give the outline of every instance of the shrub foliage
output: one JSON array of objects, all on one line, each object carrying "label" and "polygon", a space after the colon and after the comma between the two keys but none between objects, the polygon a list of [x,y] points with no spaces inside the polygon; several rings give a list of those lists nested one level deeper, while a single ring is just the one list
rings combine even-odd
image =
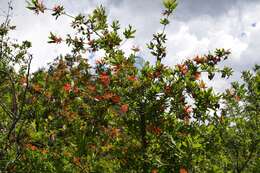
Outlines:
[{"label": "shrub foliage", "polygon": [[[231,88],[222,93],[215,92],[201,76],[205,76],[210,80],[214,80],[215,75],[219,75],[223,78],[228,78],[232,73],[232,69],[227,67],[221,68],[217,65],[229,57],[230,50],[218,49],[211,53],[188,59],[182,63],[171,67],[165,65],[161,62],[166,56],[167,52],[165,44],[167,40],[165,29],[170,22],[170,18],[178,3],[174,0],[163,0],[164,9],[161,20],[162,30],[154,34],[147,47],[156,59],[154,65],[146,61],[140,68],[135,65],[139,48],[133,45],[129,56],[121,47],[128,39],[134,39],[135,30],[131,25],[122,29],[117,19],[109,24],[104,6],[97,7],[89,16],[81,14],[73,16],[67,13],[62,5],[58,5],[52,8],[48,8],[41,2],[37,0],[30,0],[27,8],[38,14],[50,11],[52,16],[58,20],[61,15],[71,18],[71,26],[76,34],[68,34],[64,39],[54,33],[50,33],[49,44],[55,44],[66,43],[71,50],[70,54],[59,56],[47,67],[32,73],[30,69],[32,57],[28,50],[31,46],[30,41],[16,42],[7,36],[15,27],[10,24],[10,15],[0,27],[0,135],[0,172],[45,172],[125,172],[134,173],[145,172],[159,173],[178,172],[182,173],[193,172],[237,172],[260,172],[260,166],[259,154],[260,149],[259,142],[260,127],[259,123],[260,75],[258,64],[253,71],[245,71],[242,75],[243,82],[233,82]],[[85,55],[105,52],[94,64],[90,64]]]}]

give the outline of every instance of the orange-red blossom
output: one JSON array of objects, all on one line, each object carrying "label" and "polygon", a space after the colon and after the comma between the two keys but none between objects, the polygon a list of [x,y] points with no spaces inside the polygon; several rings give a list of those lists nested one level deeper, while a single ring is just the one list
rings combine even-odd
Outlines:
[{"label": "orange-red blossom", "polygon": [[63,89],[67,92],[69,92],[71,89],[71,85],[69,83],[65,83],[67,84],[64,84]]},{"label": "orange-red blossom", "polygon": [[121,106],[120,110],[124,113],[126,113],[128,110],[128,104],[125,104],[121,105]]},{"label": "orange-red blossom", "polygon": [[102,72],[99,77],[100,80],[103,85],[108,86],[110,82],[110,78],[108,74],[104,72]]}]

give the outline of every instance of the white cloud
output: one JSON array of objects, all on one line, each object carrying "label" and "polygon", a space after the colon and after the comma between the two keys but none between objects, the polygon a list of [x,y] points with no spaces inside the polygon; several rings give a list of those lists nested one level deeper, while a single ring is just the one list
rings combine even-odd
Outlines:
[{"label": "white cloud", "polygon": [[168,35],[168,55],[165,60],[166,65],[172,65],[178,63],[182,60],[190,57],[194,55],[206,52],[209,44],[209,39],[205,37],[200,39],[194,34],[191,32],[189,26],[188,26],[184,24],[180,24],[182,25],[177,33],[173,33]]},{"label": "white cloud", "polygon": [[[257,55],[260,44],[259,34],[260,28],[260,1],[253,1],[245,5],[244,1],[235,1],[238,3],[227,3],[223,1],[216,3],[212,1],[208,2],[221,9],[210,11],[212,5],[195,5],[196,11],[190,10],[190,6],[194,5],[193,1],[183,0],[178,8],[171,24],[167,29],[168,37],[168,55],[165,61],[169,66],[180,62],[184,59],[191,56],[199,54],[205,54],[219,47],[230,48],[232,51],[232,58],[228,63],[234,66],[235,69],[247,68],[254,63],[259,63],[260,60]],[[122,27],[132,24],[137,30],[136,39],[126,43],[123,48],[125,49],[132,47],[132,45],[139,45],[146,60],[155,61],[148,53],[145,45],[152,38],[152,34],[160,28],[159,21],[160,15],[162,11],[162,6],[160,1],[144,0],[135,2],[124,0],[120,1],[112,0],[69,1],[63,0],[44,0],[50,7],[56,4],[63,4],[69,13],[76,14],[80,12],[88,13],[97,5],[104,4],[107,8],[110,19],[119,19]],[[46,44],[50,30],[63,35],[71,31],[69,27],[70,19],[65,17],[56,21],[48,14],[36,16],[31,12],[25,9],[25,1],[15,0],[15,13],[14,22],[18,27],[13,36],[20,39],[27,39],[32,41],[33,45],[32,51],[35,56],[33,64],[35,69],[45,64],[53,59],[61,53],[65,53],[69,50],[64,46],[56,46]],[[251,27],[252,23],[256,23],[256,27]],[[199,8],[206,8],[200,12]],[[243,37],[241,33],[245,33]],[[180,16],[187,16],[183,18]],[[246,56],[247,61],[244,60]]]}]

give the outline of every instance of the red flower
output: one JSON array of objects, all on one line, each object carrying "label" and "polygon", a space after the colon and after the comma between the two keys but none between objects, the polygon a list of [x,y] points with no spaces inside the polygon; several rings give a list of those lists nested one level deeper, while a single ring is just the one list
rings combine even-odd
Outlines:
[{"label": "red flower", "polygon": [[128,104],[125,104],[121,106],[120,110],[124,113],[126,113],[128,110]]},{"label": "red flower", "polygon": [[197,64],[204,63],[205,59],[202,57],[197,56],[193,59],[196,63]]},{"label": "red flower", "polygon": [[114,96],[111,98],[112,102],[117,103],[119,103],[121,99],[120,100],[120,96]]},{"label": "red flower", "polygon": [[110,82],[110,79],[109,75],[103,72],[103,73],[100,74],[99,78],[102,84],[106,86],[108,86]]},{"label": "red flower", "polygon": [[[92,45],[96,42],[93,40],[89,40],[87,44],[91,46],[94,46]],[[99,60],[95,61],[99,63],[95,63],[97,64],[100,64],[99,61],[97,61]]]},{"label": "red flower", "polygon": [[63,10],[62,9],[63,7],[59,5],[55,5],[52,10],[55,12],[59,12]]},{"label": "red flower", "polygon": [[55,37],[53,41],[58,44],[62,42],[62,38],[60,37]]},{"label": "red flower", "polygon": [[34,151],[38,149],[37,147],[31,144],[26,144],[26,147],[31,150]]},{"label": "red flower", "polygon": [[79,88],[78,87],[74,87],[73,91],[74,93],[78,93],[79,92]]},{"label": "red flower", "polygon": [[104,64],[104,60],[102,59],[98,60],[97,60],[94,62],[98,65],[100,65]]},{"label": "red flower", "polygon": [[31,146],[31,150],[35,151],[36,149],[37,151],[37,147],[33,145]]},{"label": "red flower", "polygon": [[184,75],[188,72],[188,68],[186,64],[180,64],[178,65],[177,65],[181,73]]},{"label": "red flower", "polygon": [[134,76],[129,76],[128,79],[130,81],[136,81],[137,80],[136,76],[132,75]]},{"label": "red flower", "polygon": [[201,73],[199,72],[195,72],[194,76],[195,80],[199,80],[201,76]]},{"label": "red flower", "polygon": [[161,133],[161,129],[158,127],[154,127],[153,131],[156,135],[160,135]]},{"label": "red flower", "polygon": [[183,167],[181,167],[179,173],[188,173],[187,169]]},{"label": "red flower", "polygon": [[151,173],[158,173],[158,170],[155,168],[154,167],[151,171]]},{"label": "red flower", "polygon": [[49,39],[51,40],[47,42],[50,43],[57,43],[57,44],[61,43],[62,39],[62,38],[57,36],[52,33],[50,33]]},{"label": "red flower", "polygon": [[190,113],[192,112],[192,107],[190,106],[186,106],[184,109],[185,113],[189,114]]},{"label": "red flower", "polygon": [[76,165],[80,165],[81,160],[80,157],[75,157],[74,156],[73,161]]},{"label": "red flower", "polygon": [[89,85],[87,86],[88,90],[90,90],[92,92],[96,91],[96,87],[93,85]]},{"label": "red flower", "polygon": [[120,129],[118,128],[112,128],[110,134],[112,138],[118,137],[120,134]]},{"label": "red flower", "polygon": [[161,72],[160,71],[156,71],[155,73],[154,71],[154,77],[156,77],[156,78],[160,76],[161,74]]},{"label": "red flower", "polygon": [[71,89],[71,85],[68,83],[66,83],[63,87],[66,92],[69,92]]},{"label": "red flower", "polygon": [[44,149],[42,150],[41,151],[42,154],[47,154],[48,152],[48,150]]},{"label": "red flower", "polygon": [[104,98],[101,96],[95,96],[95,99],[98,101],[102,100]]},{"label": "red flower", "polygon": [[152,124],[150,124],[147,126],[147,130],[152,133],[156,135],[160,135],[162,132],[161,128],[156,126]]},{"label": "red flower", "polygon": [[241,98],[237,95],[235,95],[234,98],[237,102],[240,101]]},{"label": "red flower", "polygon": [[42,89],[42,88],[39,84],[35,84],[34,83],[33,88],[36,92],[40,92]]},{"label": "red flower", "polygon": [[105,92],[107,93],[104,93],[103,98],[107,100],[113,97],[113,93],[109,92]]}]

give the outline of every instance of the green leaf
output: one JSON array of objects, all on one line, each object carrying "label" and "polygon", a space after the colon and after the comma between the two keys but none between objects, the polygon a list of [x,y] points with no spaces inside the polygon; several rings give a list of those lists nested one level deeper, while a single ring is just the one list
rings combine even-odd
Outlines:
[{"label": "green leaf", "polygon": [[202,147],[202,145],[198,143],[193,143],[192,146],[194,149],[197,149]]},{"label": "green leaf", "polygon": [[164,18],[160,20],[160,23],[163,25],[168,25],[169,24],[169,20],[166,18]]},{"label": "green leaf", "polygon": [[134,38],[134,33],[135,35],[136,30],[133,29],[131,25],[129,25],[128,28],[127,27],[123,33],[126,39]]},{"label": "green leaf", "polygon": [[164,0],[163,3],[164,6],[170,13],[174,11],[173,10],[177,7],[177,3],[178,4],[176,0]]}]

